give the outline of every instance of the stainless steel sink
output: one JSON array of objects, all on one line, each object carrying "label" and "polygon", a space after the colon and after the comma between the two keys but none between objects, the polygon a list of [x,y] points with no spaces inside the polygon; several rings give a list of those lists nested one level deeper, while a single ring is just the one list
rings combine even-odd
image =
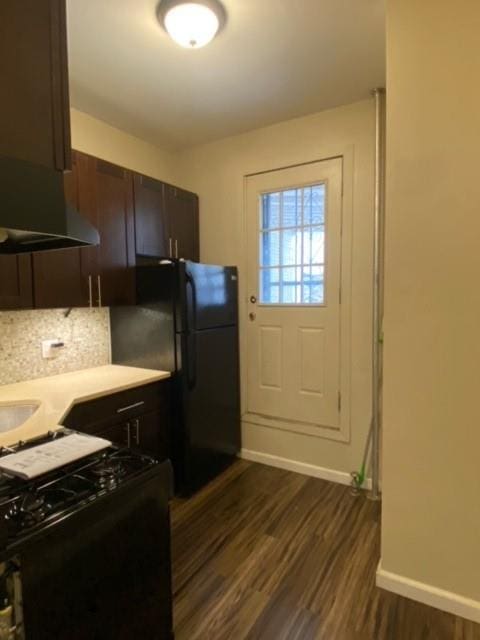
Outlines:
[{"label": "stainless steel sink", "polygon": [[9,431],[20,426],[35,413],[39,406],[39,404],[29,403],[27,404],[20,404],[0,405],[0,433]]}]

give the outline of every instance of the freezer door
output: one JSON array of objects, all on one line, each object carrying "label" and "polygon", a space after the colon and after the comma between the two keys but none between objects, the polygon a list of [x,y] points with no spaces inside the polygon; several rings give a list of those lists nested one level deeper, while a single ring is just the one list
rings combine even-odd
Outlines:
[{"label": "freezer door", "polygon": [[184,452],[182,478],[184,493],[190,493],[200,487],[213,477],[233,459],[240,449],[241,442],[240,429],[240,408],[238,342],[237,327],[223,327],[215,329],[195,332],[189,337],[182,337],[184,355],[183,360],[181,383],[182,391],[182,421],[184,444]]},{"label": "freezer door", "polygon": [[227,267],[187,262],[184,265],[187,314],[188,330],[198,331],[217,327],[237,325],[238,285],[238,275],[236,267]]}]

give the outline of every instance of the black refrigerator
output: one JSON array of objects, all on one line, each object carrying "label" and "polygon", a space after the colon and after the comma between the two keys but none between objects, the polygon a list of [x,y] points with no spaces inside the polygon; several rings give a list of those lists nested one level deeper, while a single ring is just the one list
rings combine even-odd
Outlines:
[{"label": "black refrigerator", "polygon": [[136,267],[137,306],[111,308],[112,363],[171,371],[173,375],[173,398],[171,434],[171,455],[174,468],[176,492],[189,495],[212,479],[234,459],[241,446],[238,322],[238,276],[236,268],[202,264],[178,260]]}]

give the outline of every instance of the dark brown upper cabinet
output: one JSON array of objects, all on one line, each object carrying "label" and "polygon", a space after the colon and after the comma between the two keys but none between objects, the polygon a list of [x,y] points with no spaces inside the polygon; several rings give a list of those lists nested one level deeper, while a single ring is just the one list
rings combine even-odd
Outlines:
[{"label": "dark brown upper cabinet", "polygon": [[134,268],[140,256],[160,258],[175,257],[199,261],[198,230],[198,198],[195,194],[141,175],[75,150],[72,154],[72,170],[64,173],[66,195],[69,202],[100,232],[100,246],[48,251],[20,256],[0,256],[0,309],[117,306],[135,304],[135,287]]},{"label": "dark brown upper cabinet", "polygon": [[21,309],[27,309],[32,308],[33,304],[32,275],[32,266],[30,253],[20,255],[0,255],[0,309],[4,310]]},{"label": "dark brown upper cabinet", "polygon": [[135,233],[136,237],[136,254],[142,256],[164,257],[170,255],[168,222],[164,204],[164,191],[165,185],[160,181],[135,173],[134,180]]},{"label": "dark brown upper cabinet", "polygon": [[177,258],[181,258],[199,262],[199,212],[198,195],[169,185],[165,185],[165,189],[164,206],[169,225],[169,242],[171,246],[171,256]]},{"label": "dark brown upper cabinet", "polygon": [[[88,270],[84,263],[88,255],[87,249],[69,249],[32,253],[33,267],[34,297],[35,308],[75,307],[88,306],[91,300],[91,296],[89,291]],[[67,201],[82,213],[89,213],[85,202],[86,186],[86,167],[85,158],[73,151],[72,158],[72,170],[65,172],[64,177],[65,193]],[[79,197],[81,187],[83,198]]]},{"label": "dark brown upper cabinet", "polygon": [[136,255],[163,258],[180,258],[199,261],[199,242],[198,197],[194,194],[151,178],[136,174],[134,181],[134,197],[136,241]]},{"label": "dark brown upper cabinet", "polygon": [[135,234],[133,218],[133,189],[131,172],[105,161],[74,151],[73,156],[72,172],[65,173],[65,190],[71,203],[98,229],[100,236],[100,246],[45,252],[33,254],[34,295],[36,308],[77,307],[88,306],[92,307],[130,304],[134,302],[134,290]]},{"label": "dark brown upper cabinet", "polygon": [[42,165],[53,169],[64,170],[71,167],[71,153],[68,78],[66,14],[65,0],[1,0],[0,5],[0,74],[2,85],[9,88],[0,101],[0,119],[2,123],[2,132],[0,138],[0,154]]},{"label": "dark brown upper cabinet", "polygon": [[108,306],[133,304],[135,300],[135,281],[134,277],[135,255],[135,238],[133,196],[133,177],[130,171],[102,160],[89,157],[89,187],[93,201],[93,217],[91,221],[100,233],[100,246],[96,248],[87,248],[88,252],[94,255],[93,263],[98,265],[98,270],[92,269],[95,305]]}]

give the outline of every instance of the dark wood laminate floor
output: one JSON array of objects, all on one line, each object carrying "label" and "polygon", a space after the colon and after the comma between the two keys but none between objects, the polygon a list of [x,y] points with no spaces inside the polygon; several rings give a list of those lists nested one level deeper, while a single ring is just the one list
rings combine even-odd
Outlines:
[{"label": "dark wood laminate floor", "polygon": [[379,555],[379,506],[363,497],[352,497],[347,487],[244,461],[238,461],[226,472],[189,501],[175,500],[172,511],[176,640],[480,640],[480,626],[376,588],[375,573]]}]

